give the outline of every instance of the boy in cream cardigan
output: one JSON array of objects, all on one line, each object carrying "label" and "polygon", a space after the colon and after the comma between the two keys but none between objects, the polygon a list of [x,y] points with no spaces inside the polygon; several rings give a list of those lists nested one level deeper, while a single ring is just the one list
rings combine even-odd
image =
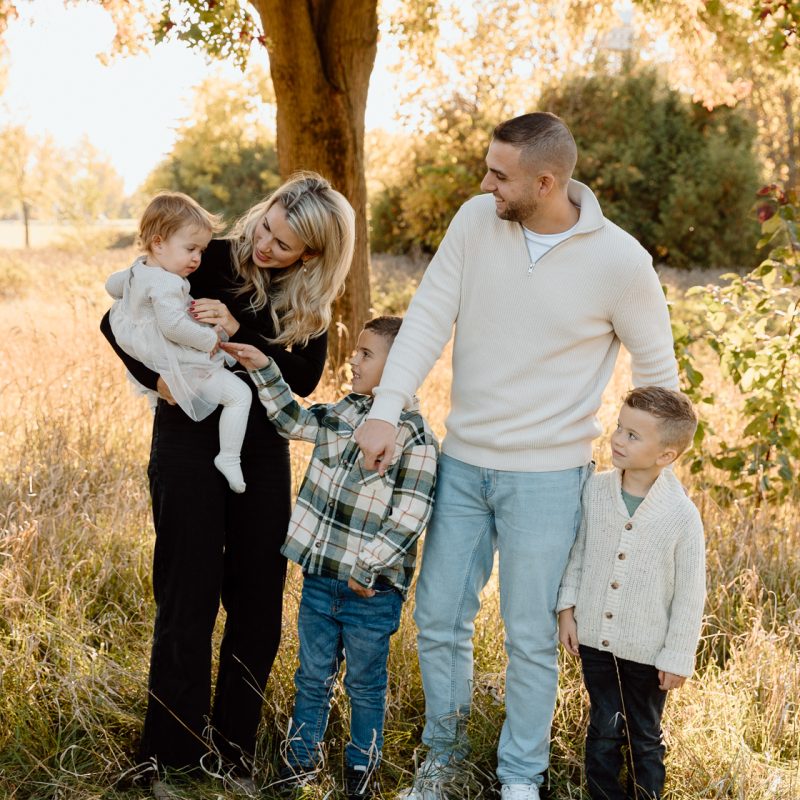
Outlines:
[{"label": "boy in cream cardigan", "polygon": [[[584,488],[582,522],[562,580],[558,603],[559,638],[566,651],[581,658],[583,677],[590,701],[590,716],[584,765],[591,800],[660,799],[665,777],[661,719],[668,690],[680,687],[692,672],[701,625],[705,595],[705,567],[703,528],[699,513],[668,466],[690,445],[698,422],[688,397],[678,392],[654,386],[631,390],[625,399],[611,443],[613,470],[592,476]],[[629,747],[627,788],[620,783],[624,744]]]}]

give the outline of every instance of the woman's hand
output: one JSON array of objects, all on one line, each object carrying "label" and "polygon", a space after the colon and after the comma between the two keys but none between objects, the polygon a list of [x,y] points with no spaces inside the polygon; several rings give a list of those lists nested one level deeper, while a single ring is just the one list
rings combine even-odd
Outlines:
[{"label": "woman's hand", "polygon": [[201,298],[192,301],[188,310],[195,321],[221,327],[230,338],[239,330],[240,324],[231,314],[225,304],[218,300],[206,298]]},{"label": "woman's hand", "polygon": [[159,376],[157,381],[157,385],[156,389],[159,396],[169,404],[175,406],[176,402],[163,378]]},{"label": "woman's hand", "polygon": [[234,358],[248,370],[254,370],[264,368],[269,362],[269,357],[252,345],[239,343],[227,342],[220,342],[219,347]]}]

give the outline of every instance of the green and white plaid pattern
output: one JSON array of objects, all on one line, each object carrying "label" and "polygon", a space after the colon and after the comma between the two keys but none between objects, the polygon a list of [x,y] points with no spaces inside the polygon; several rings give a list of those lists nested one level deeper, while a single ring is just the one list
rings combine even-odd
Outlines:
[{"label": "green and white plaid pattern", "polygon": [[345,580],[352,576],[359,583],[370,588],[380,576],[406,594],[413,575],[418,539],[431,516],[439,445],[415,403],[402,413],[398,426],[394,457],[384,476],[364,470],[362,454],[352,435],[372,407],[373,397],[350,394],[335,404],[316,404],[306,408],[297,403],[272,359],[264,369],[249,372],[269,417],[283,437],[313,442],[315,446],[292,513],[289,529],[282,551],[285,556],[301,565],[305,572]]}]

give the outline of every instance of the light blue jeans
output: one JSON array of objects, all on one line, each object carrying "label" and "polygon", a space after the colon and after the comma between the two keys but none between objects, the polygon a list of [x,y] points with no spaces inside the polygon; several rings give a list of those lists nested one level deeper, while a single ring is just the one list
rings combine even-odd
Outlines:
[{"label": "light blue jeans", "polygon": [[495,550],[499,553],[500,607],[505,629],[508,664],[506,674],[506,717],[500,737],[497,774],[501,783],[540,784],[548,764],[550,731],[557,690],[557,630],[555,610],[559,585],[580,519],[580,497],[590,466],[551,472],[513,472],[479,468],[442,455],[439,464],[435,506],[424,544],[422,564],[416,592],[415,620],[419,629],[418,650],[426,702],[426,721],[422,741],[430,747],[429,759],[463,758],[468,749],[464,727],[470,710],[473,676],[473,648],[474,620],[480,605],[479,595],[492,573]]}]

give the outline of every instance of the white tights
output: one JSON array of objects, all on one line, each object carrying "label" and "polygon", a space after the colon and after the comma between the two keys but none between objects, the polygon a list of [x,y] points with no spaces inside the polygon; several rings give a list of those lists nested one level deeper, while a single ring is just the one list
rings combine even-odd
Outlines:
[{"label": "white tights", "polygon": [[245,435],[252,395],[248,386],[231,372],[225,371],[218,376],[222,383],[222,394],[219,402],[223,406],[219,422],[220,453],[214,458],[214,464],[227,480],[232,491],[242,494],[245,490],[245,484],[241,468],[241,449]]}]

